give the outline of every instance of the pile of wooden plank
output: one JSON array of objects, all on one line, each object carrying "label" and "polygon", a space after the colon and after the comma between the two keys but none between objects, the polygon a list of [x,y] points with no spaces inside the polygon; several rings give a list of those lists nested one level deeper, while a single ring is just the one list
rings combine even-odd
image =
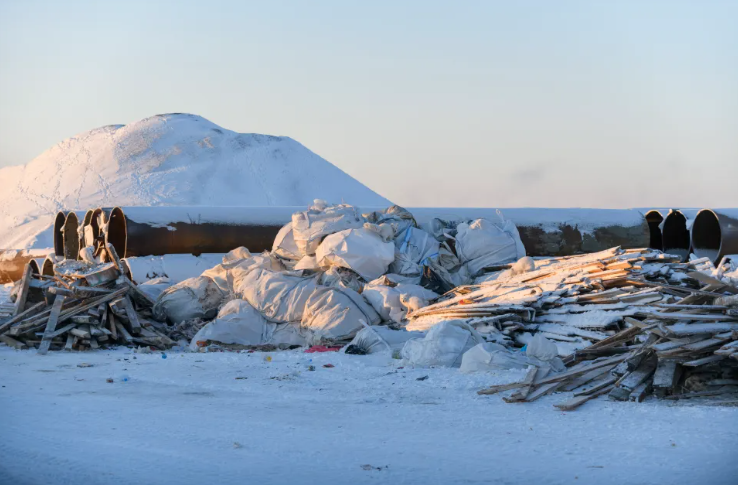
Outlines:
[{"label": "pile of wooden plank", "polygon": [[535,271],[511,277],[502,273],[480,284],[456,288],[437,303],[417,310],[409,316],[414,319],[464,318],[489,340],[521,349],[538,332],[555,342],[567,367],[565,372],[545,375],[533,367],[522,382],[480,390],[479,394],[492,394],[506,390],[517,389],[506,401],[528,402],[553,392],[574,391],[574,398],[557,405],[562,409],[572,409],[602,394],[619,401],[641,401],[650,394],[669,399],[722,395],[738,398],[738,288],[697,269],[704,269],[704,260],[683,263],[676,257],[650,250],[614,250],[568,258],[553,258],[537,261]]},{"label": "pile of wooden plank", "polygon": [[176,343],[165,335],[167,326],[153,320],[151,311],[154,301],[121,273],[120,261],[110,245],[108,256],[109,263],[95,264],[67,260],[59,265],[53,277],[34,274],[28,264],[18,287],[15,302],[8,315],[0,318],[0,341],[14,348],[37,348],[41,355],[51,350],[80,350],[104,348],[117,344],[148,346],[163,349],[170,347]]}]

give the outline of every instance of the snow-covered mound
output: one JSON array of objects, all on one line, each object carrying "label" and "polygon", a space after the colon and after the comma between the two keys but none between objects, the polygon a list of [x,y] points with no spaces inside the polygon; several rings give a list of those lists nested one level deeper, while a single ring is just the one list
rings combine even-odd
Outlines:
[{"label": "snow-covered mound", "polygon": [[112,125],[92,130],[61,142],[25,165],[0,169],[0,248],[53,247],[50,230],[55,212],[60,210],[83,209],[104,206],[151,206],[166,205],[203,206],[307,206],[317,197],[338,203],[344,200],[360,206],[387,206],[390,202],[291,138],[252,134],[242,134],[224,129],[199,116],[187,114],[156,115],[128,125]]}]

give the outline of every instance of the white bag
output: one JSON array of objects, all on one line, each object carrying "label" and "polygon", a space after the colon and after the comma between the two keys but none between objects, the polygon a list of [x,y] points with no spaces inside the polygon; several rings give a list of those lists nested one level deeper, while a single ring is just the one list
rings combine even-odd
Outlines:
[{"label": "white bag", "polygon": [[524,369],[533,364],[527,356],[521,352],[513,352],[501,345],[490,342],[478,344],[466,352],[462,357],[460,371],[466,373],[482,371],[489,371],[515,369]]},{"label": "white bag", "polygon": [[421,308],[428,305],[428,301],[437,298],[437,294],[418,285],[408,284],[398,284],[393,287],[376,284],[372,282],[364,288],[363,295],[381,317],[383,321],[389,321],[400,322],[404,319],[410,305]]},{"label": "white bag", "polygon": [[[263,269],[269,271],[281,271],[285,269],[279,260],[271,256],[267,251],[263,253],[238,262],[235,266],[231,267],[222,266],[219,270],[223,271],[227,279],[230,290],[238,295],[242,295],[247,288],[246,287],[249,283],[244,281],[250,273],[258,269]],[[217,267],[203,274],[208,274],[216,270]]]},{"label": "white bag", "polygon": [[266,340],[268,323],[264,317],[247,302],[243,300],[232,300],[222,307],[216,319],[202,327],[193,338],[190,345],[191,350],[197,350],[198,343],[210,340],[227,344],[254,345],[261,345]]},{"label": "white bag", "polygon": [[174,325],[193,318],[212,319],[217,313],[218,308],[226,295],[210,277],[203,276],[188,279],[163,291],[157,300],[153,308],[153,313],[160,321],[165,319]]},{"label": "white bag", "polygon": [[365,285],[364,280],[352,270],[338,267],[331,267],[319,276],[319,283],[324,286],[330,287],[349,288],[357,292],[361,293]]},{"label": "white bag", "polygon": [[232,300],[222,307],[217,318],[200,329],[191,341],[190,348],[195,351],[199,347],[198,342],[213,341],[229,344],[238,344],[246,346],[252,346],[270,344],[305,345],[305,338],[300,335],[298,326],[294,324],[276,324],[268,322],[264,317],[245,300]]},{"label": "white bag", "polygon": [[422,272],[422,266],[431,258],[437,257],[439,253],[440,243],[424,230],[409,226],[395,238],[395,259],[390,268],[391,272],[406,275],[420,275]]},{"label": "white bag", "polygon": [[260,267],[249,272],[234,286],[238,295],[247,301],[270,321],[278,323],[298,322],[302,319],[306,304],[310,296],[318,287],[314,277],[304,277],[286,273],[276,273]]},{"label": "white bag", "polygon": [[461,262],[466,265],[471,276],[477,275],[485,268],[505,264],[516,261],[525,256],[525,250],[516,227],[513,222],[508,220],[501,223],[494,223],[485,219],[478,219],[468,223],[464,222],[457,225],[456,244],[456,252]]},{"label": "white bag", "polygon": [[360,330],[354,338],[343,350],[344,353],[349,354],[362,355],[380,352],[393,352],[401,350],[405,343],[412,338],[422,338],[425,334],[422,332],[411,332],[404,330],[394,330],[388,327],[382,326],[367,326]]},{"label": "white bag", "polygon": [[362,227],[364,223],[364,219],[357,208],[349,205],[343,205],[326,206],[318,200],[308,211],[292,214],[292,227],[293,237],[301,256],[313,255],[324,237],[343,230]]},{"label": "white bag", "polygon": [[283,226],[280,230],[275,238],[272,249],[272,251],[275,255],[288,260],[299,260],[302,256],[295,241],[292,226],[292,221]]},{"label": "white bag", "polygon": [[430,329],[424,338],[408,340],[402,349],[401,354],[402,358],[410,365],[421,367],[435,366],[460,367],[463,354],[468,350],[479,343],[483,343],[484,339],[469,325],[462,320],[451,320],[441,322]]},{"label": "white bag", "polygon": [[163,277],[152,279],[138,285],[137,284],[138,289],[145,293],[147,295],[153,300],[156,301],[163,291],[172,286],[169,278]]},{"label": "white bag", "polygon": [[327,269],[332,266],[336,266],[351,269],[367,281],[375,279],[386,273],[389,266],[394,260],[394,245],[390,242],[384,242],[377,233],[362,228],[358,229],[349,229],[327,236],[318,247],[316,253],[316,259],[321,268]]},{"label": "white bag", "polygon": [[302,328],[311,331],[313,336],[311,341],[315,343],[327,340],[343,340],[351,338],[365,325],[377,325],[380,321],[380,317],[361,295],[348,288],[336,288],[318,287],[311,295],[304,308],[302,319]]}]

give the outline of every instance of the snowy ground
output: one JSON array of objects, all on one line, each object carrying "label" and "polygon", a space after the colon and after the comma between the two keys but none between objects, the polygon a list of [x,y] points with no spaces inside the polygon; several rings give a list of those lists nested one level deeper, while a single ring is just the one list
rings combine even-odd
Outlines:
[{"label": "snowy ground", "polygon": [[439,484],[461,483],[734,484],[738,475],[738,408],[675,405],[664,402],[612,403],[602,398],[568,414],[551,407],[565,395],[550,396],[529,404],[505,404],[499,396],[478,396],[475,391],[483,386],[518,379],[517,373],[464,375],[453,369],[400,369],[401,362],[382,356],[350,356],[333,353],[309,354],[298,351],[275,353],[174,353],[135,354],[129,349],[97,352],[37,354],[0,347],[0,458],[0,483],[26,484],[257,483],[410,483]]}]

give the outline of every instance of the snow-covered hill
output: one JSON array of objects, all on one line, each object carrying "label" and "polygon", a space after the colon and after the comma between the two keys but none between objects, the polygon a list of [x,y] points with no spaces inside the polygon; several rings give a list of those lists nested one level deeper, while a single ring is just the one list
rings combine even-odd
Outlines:
[{"label": "snow-covered hill", "polygon": [[128,125],[111,125],[89,131],[61,142],[25,165],[0,169],[0,248],[52,247],[50,226],[56,211],[118,205],[133,206],[183,205],[190,206],[305,206],[318,197],[334,202],[345,200],[359,206],[386,206],[388,201],[333,165],[291,138],[238,133],[224,129],[199,116],[187,114],[156,115]]}]

